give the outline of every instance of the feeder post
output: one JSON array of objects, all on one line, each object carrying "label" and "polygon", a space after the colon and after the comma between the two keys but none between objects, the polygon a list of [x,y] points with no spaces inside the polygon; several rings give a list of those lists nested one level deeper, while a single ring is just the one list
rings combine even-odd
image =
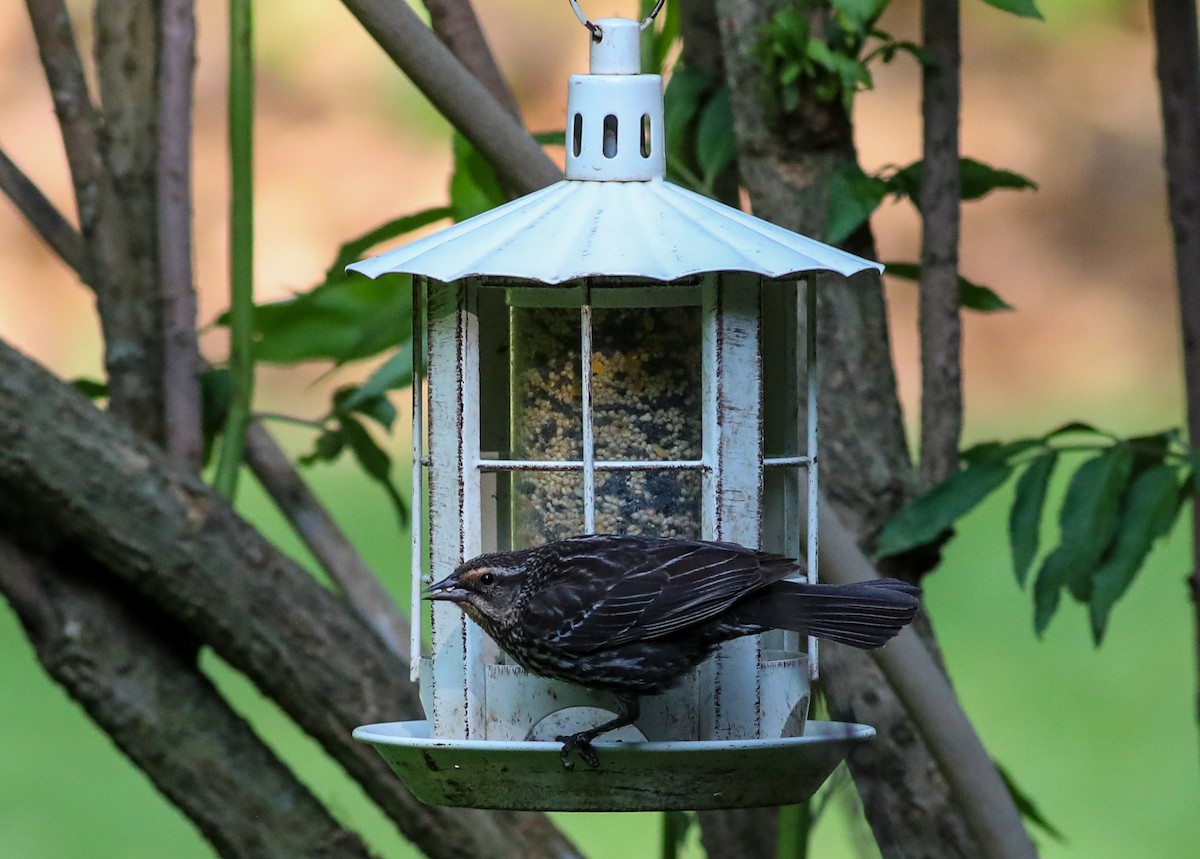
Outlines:
[{"label": "feeder post", "polygon": [[[481,552],[481,521],[479,457],[479,324],[472,281],[468,279],[447,284],[430,283],[428,306],[429,459],[430,563],[432,570],[448,571]],[[484,633],[455,605],[435,601],[432,606],[431,667],[433,736],[457,739],[482,739],[484,699]]]},{"label": "feeder post", "polygon": [[[761,544],[762,504],[762,375],[759,297],[761,278],[755,274],[723,273],[705,277],[703,314],[704,342],[704,447],[707,464],[702,525],[705,538],[756,547]],[[704,733],[713,739],[741,739],[758,737],[760,725],[760,679],[761,639],[756,635],[723,644],[711,664],[712,680],[711,724]]]}]

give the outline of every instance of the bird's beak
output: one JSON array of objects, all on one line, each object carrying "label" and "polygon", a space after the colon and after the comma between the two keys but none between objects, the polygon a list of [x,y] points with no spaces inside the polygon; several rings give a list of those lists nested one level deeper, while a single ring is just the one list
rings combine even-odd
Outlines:
[{"label": "bird's beak", "polygon": [[433,601],[440,600],[458,603],[465,602],[468,597],[468,591],[461,586],[455,573],[428,587],[422,594],[423,598]]}]

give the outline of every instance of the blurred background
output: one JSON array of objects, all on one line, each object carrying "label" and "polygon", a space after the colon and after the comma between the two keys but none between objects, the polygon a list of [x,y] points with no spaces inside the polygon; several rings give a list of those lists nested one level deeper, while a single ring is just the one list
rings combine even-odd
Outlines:
[{"label": "blurred background", "polygon": [[[965,326],[966,442],[1040,433],[1073,418],[1125,433],[1157,430],[1184,422],[1177,317],[1147,5],[1119,0],[1039,0],[1045,22],[1018,19],[978,2],[964,3],[963,154],[1036,180],[1038,191],[1002,192],[964,206],[962,272],[999,292],[1017,312],[967,316]],[[1192,857],[1200,840],[1200,788],[1193,628],[1185,584],[1190,538],[1182,527],[1158,549],[1114,614],[1102,649],[1093,649],[1084,610],[1067,604],[1040,642],[1032,633],[1030,600],[1013,581],[1005,531],[1006,496],[969,515],[926,591],[954,683],[990,750],[1064,836],[1061,842],[1036,832],[1045,857]],[[398,215],[445,203],[450,130],[337,2],[262,0],[256,5],[258,50],[255,294],[261,302],[318,284],[341,242]],[[2,607],[0,619],[0,857],[206,857],[212,850],[43,673],[10,610]],[[67,378],[100,376],[99,336],[92,299],[4,201],[0,212],[0,336]],[[561,0],[476,0],[476,8],[532,131],[563,128],[566,75],[587,69],[587,38]],[[207,326],[227,305],[227,172],[225,160],[225,3],[200,0],[195,153],[196,264],[202,325]],[[73,218],[70,185],[52,108],[22,3],[0,3],[0,140],[10,156]],[[324,757],[238,675],[206,656],[211,674],[336,813],[366,833],[383,856],[411,856],[411,850]],[[861,158],[867,171],[920,158],[919,70],[905,57],[875,69],[876,89],[857,98],[855,119]],[[383,494],[351,468],[323,467],[309,475],[369,560],[398,591],[404,543]],[[315,418],[333,387],[366,375],[369,367],[351,367],[331,379],[315,367],[259,370],[259,408]],[[562,815],[564,823],[590,856],[637,857],[657,855],[657,816]],[[889,282],[894,356],[910,424],[918,395],[915,286]],[[835,791],[816,835],[814,857],[872,856],[869,836],[854,814],[853,792]],[[910,204],[886,204],[873,221],[882,261],[916,259],[920,227]],[[249,480],[239,505],[301,562],[309,560]],[[880,25],[899,38],[917,39],[917,3],[894,0]],[[636,0],[592,0],[584,6],[592,17],[636,14]],[[202,340],[208,359],[225,355],[224,332],[208,329]],[[72,2],[81,38],[88,38],[91,2]],[[312,435],[289,428],[280,435],[293,451],[306,450]]]}]

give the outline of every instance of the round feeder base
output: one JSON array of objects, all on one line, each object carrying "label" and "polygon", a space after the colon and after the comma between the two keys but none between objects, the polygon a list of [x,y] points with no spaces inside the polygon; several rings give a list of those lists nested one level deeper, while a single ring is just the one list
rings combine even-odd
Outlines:
[{"label": "round feeder base", "polygon": [[851,723],[808,721],[803,736],[778,739],[623,743],[595,742],[600,767],[593,769],[573,754],[574,769],[563,769],[558,742],[513,742],[432,739],[426,720],[365,725],[354,730],[354,739],[373,745],[418,799],[429,804],[462,807],[556,811],[614,811],[697,810],[795,804],[810,798],[854,745],[875,735],[874,727]]}]

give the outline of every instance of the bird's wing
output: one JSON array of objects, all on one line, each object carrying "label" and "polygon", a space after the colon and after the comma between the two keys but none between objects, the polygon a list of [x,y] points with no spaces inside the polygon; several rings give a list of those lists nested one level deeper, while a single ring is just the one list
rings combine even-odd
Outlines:
[{"label": "bird's wing", "polygon": [[759,553],[736,544],[624,537],[597,544],[595,537],[588,541],[562,541],[559,570],[571,571],[549,583],[530,610],[551,610],[555,617],[538,618],[548,624],[538,628],[558,630],[549,637],[552,645],[572,653],[585,653],[638,640],[664,636],[719,614],[746,594],[797,570],[796,563],[781,556]]}]

